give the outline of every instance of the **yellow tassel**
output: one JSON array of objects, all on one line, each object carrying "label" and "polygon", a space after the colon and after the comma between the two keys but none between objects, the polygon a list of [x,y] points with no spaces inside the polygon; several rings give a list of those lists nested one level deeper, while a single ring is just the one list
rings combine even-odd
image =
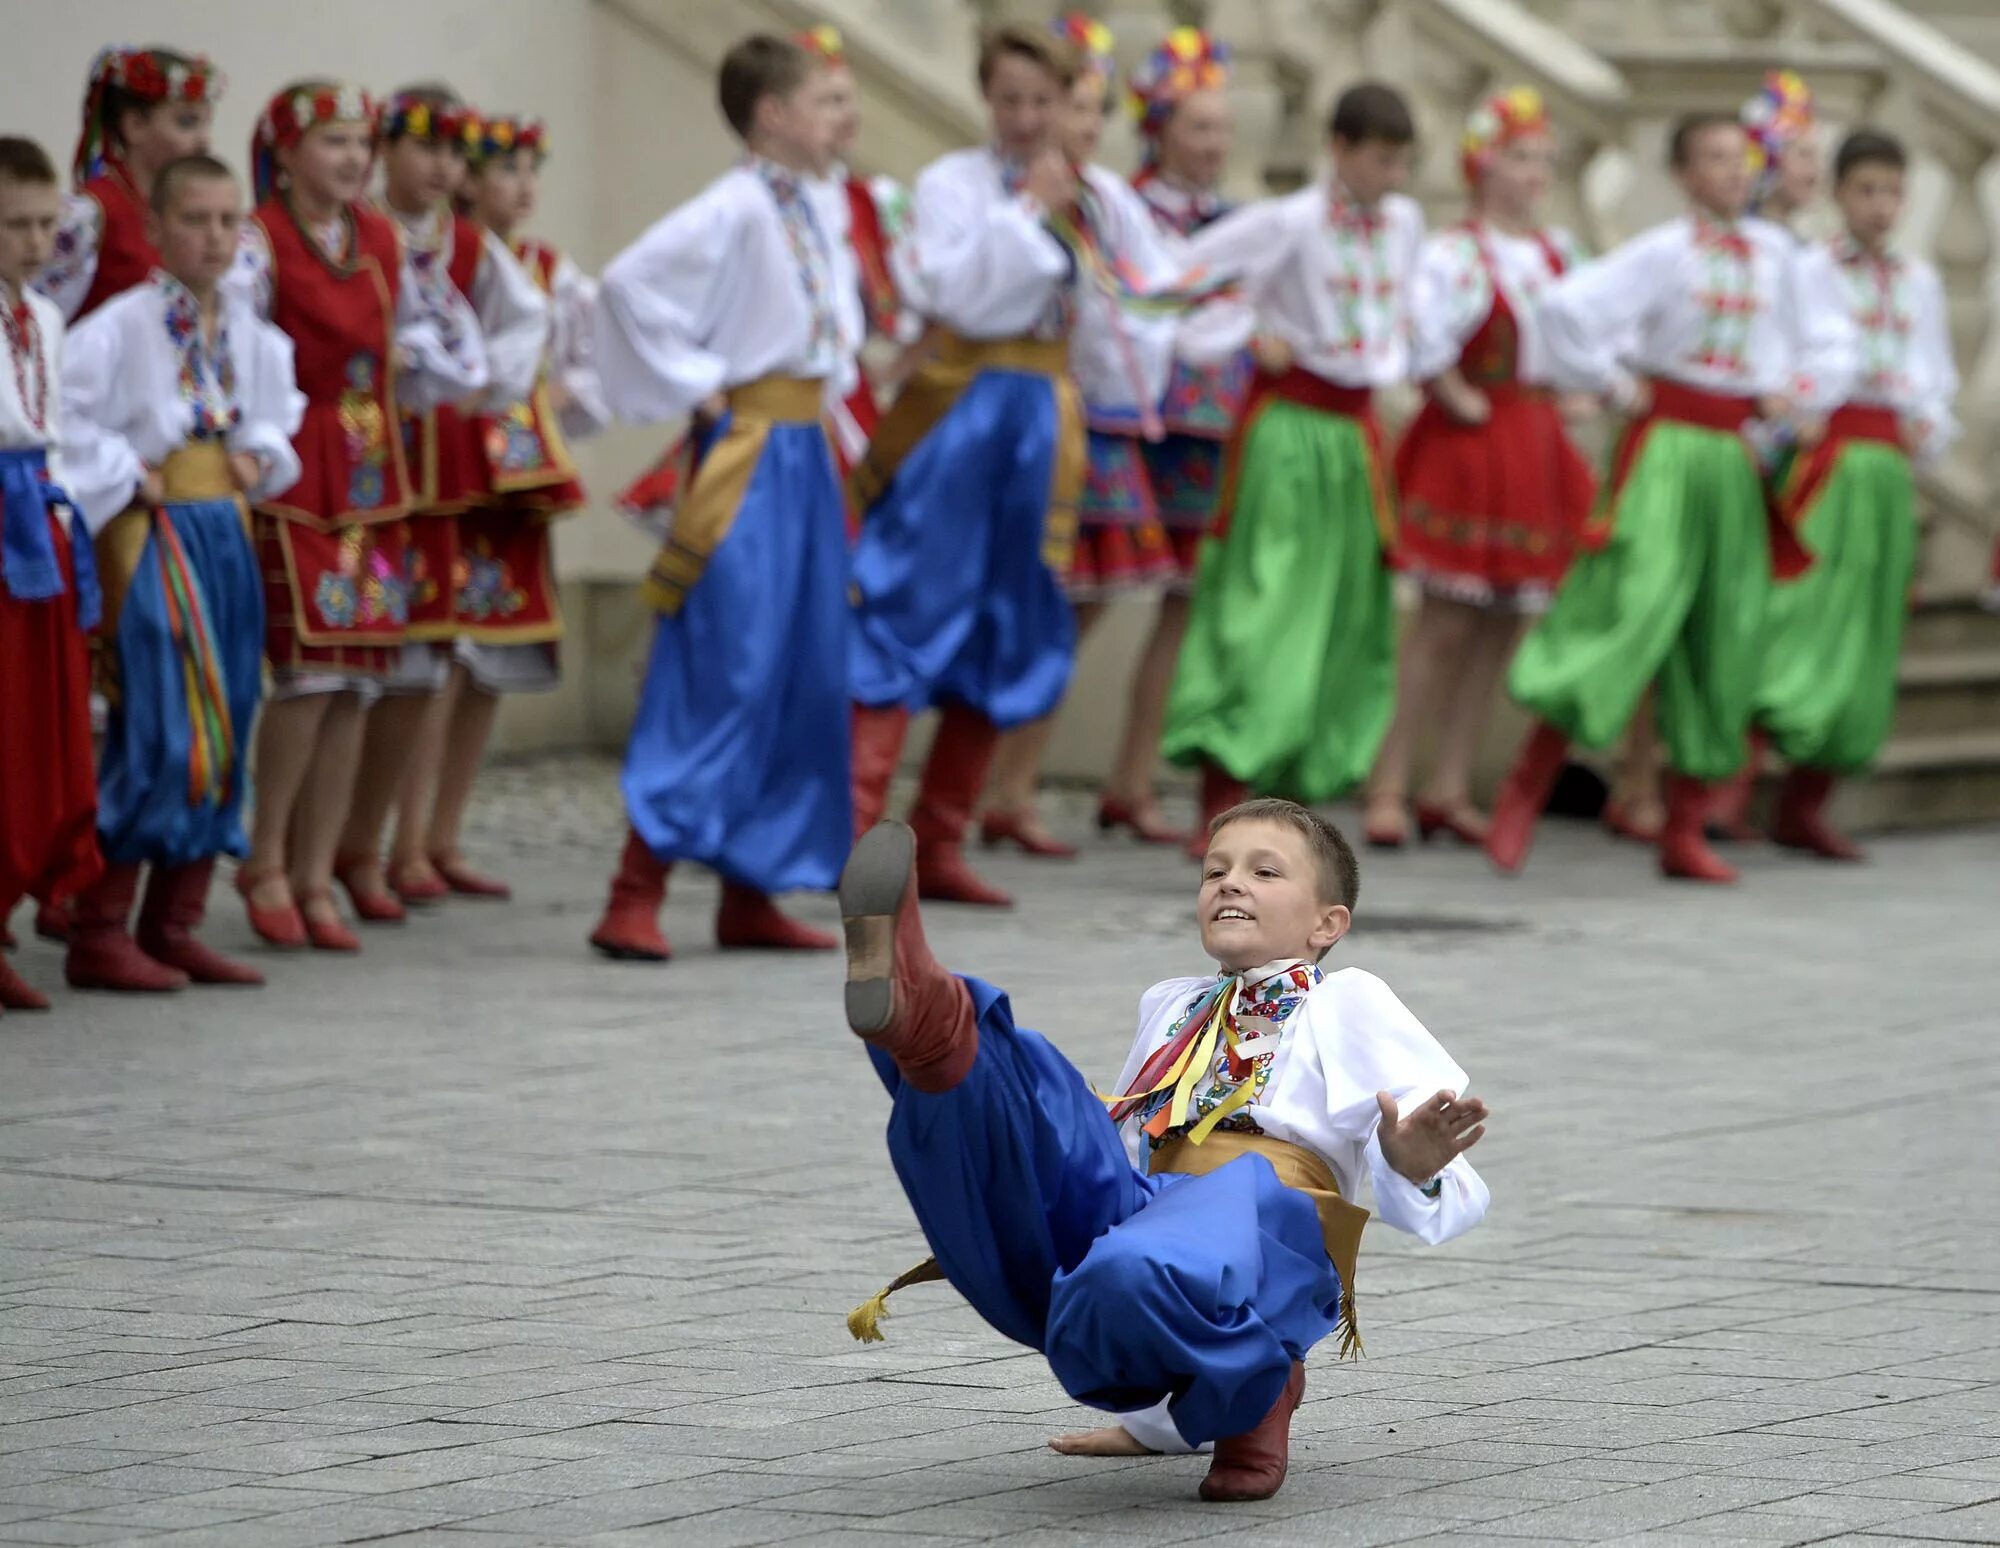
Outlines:
[{"label": "yellow tassel", "polygon": [[899,1276],[880,1292],[858,1306],[848,1315],[847,1324],[849,1332],[859,1342],[877,1342],[885,1340],[879,1325],[888,1312],[887,1301],[894,1293],[911,1285],[943,1280],[944,1274],[933,1256],[925,1260]]},{"label": "yellow tassel", "polygon": [[1365,1353],[1358,1327],[1353,1292],[1344,1289],[1341,1303],[1339,1359],[1345,1361],[1358,1361]]},{"label": "yellow tassel", "polygon": [[884,1336],[880,1329],[880,1321],[887,1313],[888,1290],[884,1290],[865,1301],[848,1314],[847,1325],[849,1332],[858,1342],[884,1342]]}]

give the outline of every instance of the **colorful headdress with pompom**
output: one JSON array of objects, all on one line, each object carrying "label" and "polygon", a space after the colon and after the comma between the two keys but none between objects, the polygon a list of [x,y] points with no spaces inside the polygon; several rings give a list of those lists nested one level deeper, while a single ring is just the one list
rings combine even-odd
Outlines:
[{"label": "colorful headdress with pompom", "polygon": [[1551,122],[1546,102],[1536,88],[1519,86],[1497,93],[1480,103],[1468,117],[1461,141],[1461,170],[1467,184],[1476,188],[1497,150],[1515,139],[1550,132]]},{"label": "colorful headdress with pompom", "polygon": [[1815,121],[1811,91],[1800,76],[1789,69],[1768,72],[1758,93],[1743,105],[1739,118],[1748,139],[1750,166],[1755,182],[1753,202],[1762,200],[1776,181],[1776,163],[1784,148],[1811,130]]},{"label": "colorful headdress with pompom", "polygon": [[822,24],[794,35],[792,41],[825,64],[834,67],[846,67],[847,63],[842,36],[838,29],[829,24]]},{"label": "colorful headdress with pompom", "polygon": [[380,134],[385,143],[407,138],[444,144],[458,143],[470,157],[478,145],[482,132],[482,120],[478,112],[467,104],[436,105],[419,94],[404,93],[391,97],[382,114]]},{"label": "colorful headdress with pompom", "polygon": [[311,129],[323,124],[347,122],[365,124],[373,135],[379,127],[381,110],[376,100],[360,87],[349,83],[282,91],[269,101],[252,134],[251,161],[254,197],[261,204],[277,187],[278,168],[275,155],[278,149],[297,145]]},{"label": "colorful headdress with pompom", "polygon": [[1142,135],[1149,144],[1156,141],[1175,108],[1190,95],[1203,90],[1220,89],[1226,85],[1230,55],[1229,46],[1213,39],[1198,27],[1177,27],[1135,68],[1126,99]]},{"label": "colorful headdress with pompom", "polygon": [[159,49],[115,47],[102,48],[92,63],[87,83],[79,142],[73,160],[73,178],[78,187],[105,171],[110,126],[105,120],[108,93],[115,88],[146,104],[176,102],[213,104],[221,98],[226,78],[205,56],[183,56]]},{"label": "colorful headdress with pompom", "polygon": [[545,126],[539,119],[505,116],[487,116],[480,119],[478,136],[468,151],[468,161],[476,167],[496,157],[516,151],[528,151],[538,167],[549,154],[549,139]]},{"label": "colorful headdress with pompom", "polygon": [[1101,77],[1109,87],[1116,77],[1113,34],[1103,22],[1085,13],[1069,12],[1054,19],[1050,25],[1051,34],[1076,49],[1081,73]]}]

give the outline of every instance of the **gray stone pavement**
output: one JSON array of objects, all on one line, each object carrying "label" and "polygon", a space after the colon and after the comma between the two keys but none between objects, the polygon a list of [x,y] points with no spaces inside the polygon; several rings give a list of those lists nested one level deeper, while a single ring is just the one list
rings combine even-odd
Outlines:
[{"label": "gray stone pavement", "polygon": [[[1372,1231],[1359,1288],[1368,1359],[1313,1362],[1287,1489],[1271,1503],[1220,1510],[1194,1502],[1199,1460],[1075,1461],[1043,1449],[1048,1434],[1086,1421],[1033,1356],[1003,1343],[938,1285],[904,1293],[880,1346],[852,1344],[842,1314],[922,1250],[882,1150],[883,1095],[838,1018],[838,960],[722,958],[706,942],[713,883],[689,876],[669,909],[680,958],[664,969],[597,964],[583,948],[617,832],[612,769],[584,760],[497,771],[476,847],[520,884],[513,906],[461,905],[369,938],[363,960],[271,959],[271,988],[147,1003],[62,995],[55,1016],[0,1021],[0,1542],[273,1548],[358,1541],[482,1548],[537,1544],[1174,1544],[1249,1529],[1260,1544],[2000,1542],[2000,1206],[1997,1196],[2000,831],[1895,839],[1855,871],[1753,852],[1735,892],[1662,885],[1640,852],[1553,824],[1526,877],[1506,884],[1461,852],[1365,857],[1361,926],[1340,958],[1380,971],[1452,1048],[1498,1113],[1478,1160],[1496,1196],[1485,1226],[1441,1251]],[[1017,1009],[1101,1081],[1116,1072],[1140,988],[1193,962],[1190,869],[1169,855],[1092,842],[1087,864],[992,863],[1023,901],[1011,916],[932,911],[940,953],[1011,988]],[[248,944],[235,901],[217,888],[215,938]],[[31,941],[21,959],[40,983],[59,978],[54,950]]]}]

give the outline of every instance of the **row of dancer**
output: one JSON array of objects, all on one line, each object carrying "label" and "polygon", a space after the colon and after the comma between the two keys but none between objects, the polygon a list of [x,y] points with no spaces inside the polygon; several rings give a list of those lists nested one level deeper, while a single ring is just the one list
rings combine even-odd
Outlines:
[{"label": "row of dancer", "polygon": [[[1492,830],[1449,807],[1442,817],[1513,870],[1571,740],[1603,748],[1654,702],[1673,771],[1658,847],[1669,876],[1726,878],[1703,833],[1718,782],[1742,768],[1750,718],[1796,722],[1780,836],[1824,854],[1848,849],[1822,818],[1833,770],[1863,764],[1880,736],[1897,643],[1882,599],[1903,596],[1910,546],[1879,568],[1834,538],[1825,512],[1847,504],[1909,527],[1909,453],[1948,439],[1953,379],[1933,274],[1885,246],[1900,197],[1902,149],[1873,131],[1850,139],[1838,170],[1849,235],[1821,250],[1749,216],[1751,150],[1734,114],[1700,114],[1676,126],[1669,160],[1690,212],[1598,262],[1534,218],[1553,166],[1553,126],[1532,92],[1502,93],[1473,116],[1463,146],[1474,216],[1433,238],[1404,194],[1415,128],[1399,93],[1373,82],[1343,92],[1329,124],[1330,172],[1296,194],[1223,213],[1211,191],[1180,180],[1222,95],[1223,52],[1191,29],[1170,37],[1135,81],[1159,169],[1138,187],[1080,158],[1108,89],[1100,28],[998,29],[979,56],[991,142],[941,159],[916,180],[897,278],[925,330],[897,364],[903,382],[847,485],[861,522],[853,553],[782,512],[838,511],[804,383],[851,388],[860,332],[853,253],[817,219],[810,189],[834,154],[823,98],[842,91],[840,62],[763,39],[732,56],[722,95],[752,157],[607,268],[601,354],[608,395],[637,418],[695,414],[693,474],[650,584],[661,619],[624,779],[632,829],[593,943],[613,957],[664,958],[657,918],[671,863],[693,859],[767,891],[828,886],[851,835],[880,819],[913,711],[941,711],[912,814],[921,890],[932,899],[1006,903],[968,864],[965,839],[1003,731],[1045,723],[1066,692],[1080,625],[1074,597],[1185,554],[1193,599],[1164,610],[1128,739],[1148,780],[1153,746],[1202,774],[1204,822],[1255,790],[1322,802],[1366,783],[1396,699],[1392,568],[1408,564],[1430,593],[1405,680],[1411,720],[1444,685],[1485,674],[1462,711],[1464,766],[1516,624],[1475,635],[1462,604],[1552,605],[1512,669],[1513,694],[1541,720]],[[1566,437],[1561,389],[1630,420],[1601,496]],[[1392,466],[1373,409],[1378,390],[1418,376],[1429,401]],[[1758,448],[1775,444],[1797,470],[1767,522]],[[1104,814],[1160,837],[1143,780]],[[1177,546],[1155,519],[1163,490],[1203,528]],[[1813,581],[1771,593],[1773,576],[1803,564],[1801,543],[1826,549]],[[1007,792],[1004,767],[995,836],[1036,837]],[[852,698],[851,750],[834,726]]]},{"label": "row of dancer", "polygon": [[[50,159],[31,141],[9,138],[0,186],[9,237],[4,259],[12,392],[0,387],[8,475],[5,613],[21,640],[5,654],[0,919],[26,894],[42,900],[38,929],[68,940],[66,975],[75,986],[149,992],[262,978],[196,940],[216,858],[234,855],[253,929],[273,946],[358,949],[330,894],[337,873],[364,919],[400,920],[404,901],[505,890],[463,864],[456,835],[500,690],[549,686],[560,632],[549,555],[549,521],[583,502],[563,438],[603,423],[588,365],[590,287],[558,253],[523,236],[547,142],[534,121],[476,115],[442,85],[410,87],[384,109],[356,87],[306,79],[276,94],[260,117],[251,149],[253,211],[235,174],[205,148],[220,75],[206,60],[158,49],[106,51],[93,66],[71,197],[60,201]],[[84,631],[93,629],[107,727],[94,768]],[[382,879],[385,829],[400,802],[396,893]],[[2,1003],[19,1009],[42,1001],[8,969]],[[252,833],[244,832],[254,726],[256,785]],[[384,170],[380,205],[364,197],[377,160]]]}]

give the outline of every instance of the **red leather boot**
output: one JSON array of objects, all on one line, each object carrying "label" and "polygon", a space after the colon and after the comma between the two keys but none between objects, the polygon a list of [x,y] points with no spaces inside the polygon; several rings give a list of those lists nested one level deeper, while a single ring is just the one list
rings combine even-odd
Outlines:
[{"label": "red leather boot", "polygon": [[143,952],[128,932],[128,922],[138,887],[140,867],[136,864],[107,864],[102,877],[76,899],[64,973],[71,987],[139,993],[173,992],[187,987],[188,975],[155,960]]},{"label": "red leather boot", "polygon": [[67,943],[73,921],[73,911],[70,902],[54,903],[43,903],[38,905],[34,919],[34,931],[39,938],[58,943]]},{"label": "red leather boot", "polygon": [[260,971],[222,955],[199,940],[194,933],[202,923],[215,861],[212,857],[183,866],[153,869],[140,915],[137,942],[144,954],[165,966],[182,971],[194,984],[258,986],[266,981]]},{"label": "red leather boot", "polygon": [[1505,873],[1519,872],[1531,849],[1536,827],[1565,761],[1569,743],[1562,731],[1543,721],[1535,726],[1498,790],[1489,822],[1485,848],[1494,866]]},{"label": "red leather boot", "polygon": [[618,867],[612,881],[605,912],[589,939],[594,949],[615,960],[664,962],[671,958],[671,947],[658,925],[658,914],[664,902],[670,867],[656,859],[636,830],[629,829]]},{"label": "red leather boot", "polygon": [[970,867],[964,856],[964,839],[998,739],[998,729],[983,714],[956,702],[946,705],[925,768],[910,825],[918,841],[917,868],[919,896],[927,900],[950,901],[993,907],[1012,907],[1012,897],[982,880]]},{"label": "red leather boot", "polygon": [[857,840],[882,819],[887,803],[890,784],[899,762],[909,723],[909,712],[900,706],[874,707],[856,704],[853,710],[851,748],[853,767],[854,835]]},{"label": "red leather boot", "polygon": [[1768,733],[1753,725],[1747,735],[1747,756],[1743,767],[1726,779],[1716,782],[1711,788],[1711,804],[1704,824],[1709,837],[1726,842],[1753,842],[1761,836],[1750,820],[1750,806],[1771,744]]},{"label": "red leather boot", "polygon": [[1200,795],[1200,812],[1195,831],[1187,838],[1186,853],[1198,861],[1205,858],[1213,822],[1221,815],[1248,798],[1249,786],[1213,763],[1203,763],[1201,770]]},{"label": "red leather boot", "polygon": [[1668,816],[1659,841],[1660,870],[1668,877],[1723,884],[1736,883],[1738,873],[1719,858],[1709,846],[1705,833],[1705,820],[1713,811],[1713,788],[1705,782],[1680,774],[1669,774],[1665,783]]},{"label": "red leather boot", "polygon": [[1837,777],[1827,769],[1794,766],[1781,784],[1770,837],[1778,845],[1806,851],[1831,860],[1854,862],[1866,858],[1860,847],[1826,823],[1823,813]]},{"label": "red leather boot", "polygon": [[833,950],[841,943],[833,935],[811,928],[783,913],[767,893],[725,880],[716,917],[716,937],[718,945],[726,949]]},{"label": "red leather boot", "polygon": [[1295,1361],[1288,1381],[1271,1410],[1254,1429],[1242,1435],[1217,1440],[1210,1470],[1199,1489],[1202,1500],[1212,1502],[1246,1502],[1270,1498],[1280,1490],[1288,1470],[1289,1426],[1304,1392],[1304,1365]]},{"label": "red leather boot", "polygon": [[910,826],[891,821],[877,825],[859,839],[838,883],[847,955],[846,1014],[851,1029],[863,1040],[889,1054],[908,1083],[921,1092],[940,1093],[957,1085],[972,1067],[979,1043],[970,995],[962,981],[939,966],[925,939],[918,907],[917,839]]}]

